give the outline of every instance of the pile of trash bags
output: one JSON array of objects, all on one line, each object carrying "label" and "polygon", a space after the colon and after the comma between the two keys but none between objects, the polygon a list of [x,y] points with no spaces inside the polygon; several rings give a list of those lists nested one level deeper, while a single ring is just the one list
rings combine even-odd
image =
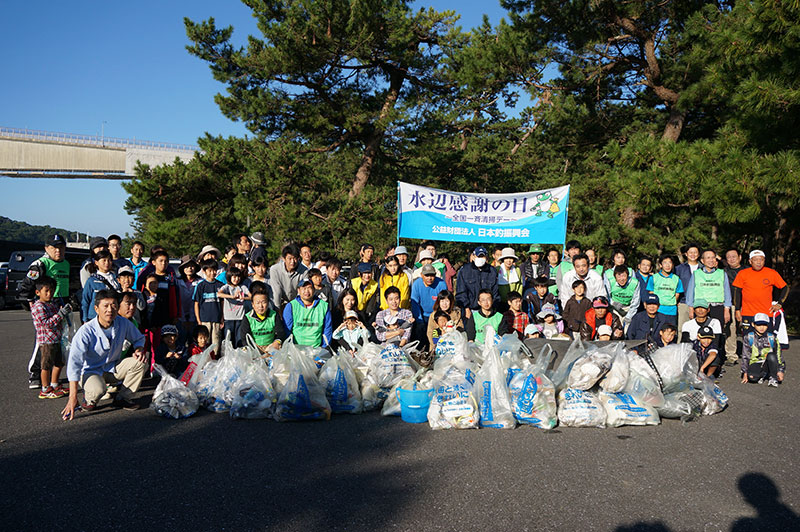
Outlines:
[{"label": "pile of trash bags", "polygon": [[548,345],[535,355],[514,335],[498,336],[488,326],[484,345],[469,344],[464,333],[453,331],[440,337],[431,366],[421,367],[415,341],[405,346],[366,343],[353,354],[295,345],[289,338],[278,351],[264,356],[254,344],[235,349],[226,338],[221,359],[211,361],[210,350],[194,356],[179,380],[162,373],[162,379],[153,398],[152,410],[169,418],[189,417],[200,407],[239,419],[269,418],[279,421],[329,420],[332,414],[358,414],[379,409],[386,416],[400,416],[399,389],[434,390],[426,416],[431,429],[501,428],[510,430],[521,424],[548,430],[558,425],[576,427],[611,427],[659,424],[662,418],[691,419],[720,412],[727,406],[728,398],[712,380],[698,372],[697,359],[689,343],[666,346],[644,357],[626,349],[623,342],[612,342],[599,347],[576,339],[552,370],[553,352]]}]

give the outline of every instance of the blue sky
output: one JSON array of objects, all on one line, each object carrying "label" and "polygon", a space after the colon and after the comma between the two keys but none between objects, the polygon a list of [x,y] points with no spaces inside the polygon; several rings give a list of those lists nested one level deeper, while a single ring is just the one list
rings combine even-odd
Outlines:
[{"label": "blue sky", "polygon": [[[248,7],[235,0],[140,0],[136,2],[3,2],[0,6],[0,32],[3,36],[4,53],[0,55],[0,99],[3,103],[0,126],[94,135],[100,135],[102,127],[106,136],[192,144],[203,134],[243,136],[247,129],[223,116],[213,100],[215,94],[224,90],[224,86],[213,80],[207,64],[187,53],[183,16],[197,21],[215,17],[218,27],[233,25],[235,43],[244,43],[248,34],[258,32]],[[18,179],[0,177],[0,215],[38,225],[48,225],[95,234],[129,233],[132,219],[124,211],[125,194],[119,182],[92,180]],[[463,29],[479,26],[484,12],[495,25],[504,14],[497,0],[431,0],[415,2],[415,6],[431,6],[438,10],[453,10],[460,14]]]}]

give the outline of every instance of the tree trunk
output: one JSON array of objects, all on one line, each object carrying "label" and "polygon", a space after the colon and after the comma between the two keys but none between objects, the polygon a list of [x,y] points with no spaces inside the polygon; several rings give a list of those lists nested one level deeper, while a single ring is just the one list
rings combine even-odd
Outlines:
[{"label": "tree trunk", "polygon": [[676,142],[680,136],[685,118],[685,113],[681,112],[674,104],[670,108],[670,114],[662,136],[662,140]]},{"label": "tree trunk", "polygon": [[390,86],[378,118],[374,126],[372,133],[367,141],[361,163],[356,173],[352,188],[349,194],[349,198],[354,198],[362,192],[371,174],[372,168],[376,158],[385,133],[386,125],[386,121],[398,98],[401,86],[406,76],[399,70],[394,70],[390,77]]}]

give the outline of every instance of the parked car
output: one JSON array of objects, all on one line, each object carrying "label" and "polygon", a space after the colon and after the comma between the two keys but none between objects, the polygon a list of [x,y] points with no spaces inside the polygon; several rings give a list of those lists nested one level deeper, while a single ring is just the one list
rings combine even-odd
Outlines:
[{"label": "parked car", "polygon": [[[19,286],[25,277],[32,262],[43,256],[44,251],[17,251],[10,253],[7,276],[4,282],[5,290],[3,297],[4,305],[10,307],[25,303],[23,299],[18,297]],[[70,276],[69,291],[71,297],[81,292],[80,277],[80,266],[89,255],[88,250],[67,248],[65,252],[65,258],[70,264]]]}]

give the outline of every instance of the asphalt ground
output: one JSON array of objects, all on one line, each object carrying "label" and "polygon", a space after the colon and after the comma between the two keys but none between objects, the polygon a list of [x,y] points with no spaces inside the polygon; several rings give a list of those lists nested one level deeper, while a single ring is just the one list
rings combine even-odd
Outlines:
[{"label": "asphalt ground", "polygon": [[[65,529],[70,530],[343,530],[610,530],[629,531],[800,530],[800,473],[798,469],[798,382],[791,352],[786,382],[778,389],[738,383],[730,371],[720,382],[731,403],[725,412],[688,423],[667,419],[660,426],[607,429],[558,428],[549,432],[529,427],[506,430],[431,431],[427,424],[413,425],[375,413],[336,416],[329,422],[279,423],[267,420],[238,420],[203,410],[187,420],[164,420],[148,409],[131,412],[105,407],[66,423],[58,415],[67,400],[39,400],[36,391],[28,390],[25,367],[33,342],[33,327],[26,311],[0,311],[0,417],[0,513],[3,530]],[[139,395],[142,405],[148,405],[155,383],[148,381]]]}]

